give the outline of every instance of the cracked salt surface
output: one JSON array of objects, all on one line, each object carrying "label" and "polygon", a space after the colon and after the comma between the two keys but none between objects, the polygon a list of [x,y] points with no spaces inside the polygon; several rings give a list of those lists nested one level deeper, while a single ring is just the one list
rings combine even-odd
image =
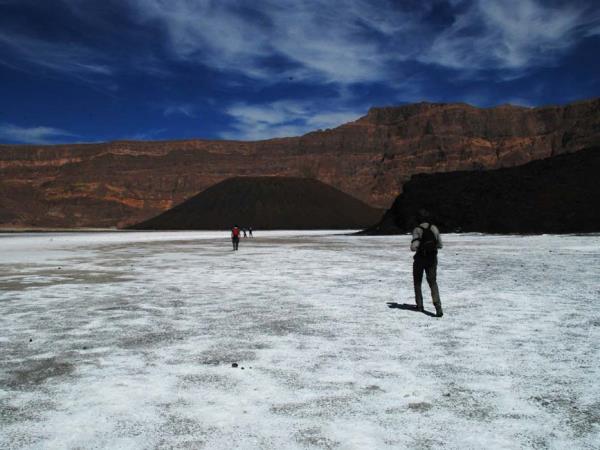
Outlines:
[{"label": "cracked salt surface", "polygon": [[335,235],[331,232],[266,232],[242,241],[239,252],[232,252],[226,234],[199,232],[158,233],[114,232],[0,235],[0,448],[373,448],[600,448],[600,283],[600,236],[526,236],[446,235],[440,258],[439,282],[446,315],[441,320],[387,303],[413,303],[409,237],[360,237]]}]

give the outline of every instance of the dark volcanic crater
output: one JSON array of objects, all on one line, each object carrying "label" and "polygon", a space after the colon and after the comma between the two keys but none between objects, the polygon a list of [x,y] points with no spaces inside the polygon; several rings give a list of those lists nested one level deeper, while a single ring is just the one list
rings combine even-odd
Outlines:
[{"label": "dark volcanic crater", "polygon": [[357,199],[317,180],[305,178],[279,177],[235,177],[217,184],[156,217],[130,227],[136,229],[184,230],[189,229],[227,229],[235,225],[260,229],[342,229],[363,228],[377,222],[381,217],[383,211],[371,207]]}]

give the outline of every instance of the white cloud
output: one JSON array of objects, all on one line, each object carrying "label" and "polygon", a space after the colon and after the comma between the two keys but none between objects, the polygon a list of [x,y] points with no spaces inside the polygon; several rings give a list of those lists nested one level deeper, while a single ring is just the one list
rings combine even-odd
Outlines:
[{"label": "white cloud", "polygon": [[[176,0],[128,0],[140,22],[157,24],[166,31],[173,54],[178,58],[202,63],[225,71],[237,71],[258,79],[280,79],[292,74],[295,78],[345,84],[396,80],[402,77],[397,68],[402,61],[416,61],[435,64],[472,73],[486,69],[504,69],[514,72],[511,77],[526,68],[551,65],[582,38],[597,32],[600,16],[582,5],[567,3],[557,6],[532,0],[477,0],[471,3],[457,2],[469,5],[453,24],[440,31],[427,21],[427,8],[410,12],[387,2],[374,3],[363,0],[342,0],[335,2],[324,0],[297,1],[287,0],[264,0],[255,4],[252,14],[248,14],[248,3],[241,0],[204,1]],[[298,66],[284,71],[264,63],[270,57],[282,57]]]},{"label": "white cloud", "polygon": [[260,105],[252,105],[241,103],[229,107],[226,111],[235,121],[233,131],[222,133],[221,137],[225,139],[244,140],[256,140],[280,137],[298,136],[317,129],[332,128],[357,119],[365,113],[365,111],[347,110],[328,110],[308,102],[284,100]]},{"label": "white cloud", "polygon": [[[242,1],[196,2],[185,0],[129,0],[142,24],[158,24],[166,31],[173,54],[178,58],[199,62],[218,69],[240,72],[255,78],[268,78],[278,75],[282,78],[292,74],[296,79],[316,79],[320,81],[348,83],[384,80],[389,73],[388,61],[403,58],[416,49],[398,46],[391,52],[381,46],[381,35],[393,37],[395,33],[413,28],[412,23],[402,12],[382,11],[363,1],[349,1],[333,2],[318,0],[303,2],[279,0],[268,0],[260,2],[252,14],[248,14],[248,4]],[[266,60],[273,57],[283,57],[296,66],[282,72],[279,67],[270,68]]]},{"label": "white cloud", "polygon": [[27,144],[48,144],[55,143],[59,138],[74,137],[76,135],[67,131],[56,128],[44,126],[30,127],[22,127],[11,124],[0,124],[0,138],[11,142],[15,142]]},{"label": "white cloud", "polygon": [[437,36],[430,48],[419,57],[420,61],[468,71],[475,71],[483,69],[504,69],[517,72],[533,67],[551,66],[570,48],[585,35],[585,29],[599,19],[587,15],[584,7],[568,3],[558,6],[543,4],[535,0],[477,0],[462,15],[458,16],[453,25]]},{"label": "white cloud", "polygon": [[[560,5],[540,0],[451,0],[448,4],[464,8],[451,25],[434,25],[430,20],[431,5],[426,2],[419,8],[402,7],[401,2],[356,0],[263,0],[252,3],[242,0],[123,0],[113,12],[130,21],[129,37],[148,33],[165,43],[167,56],[151,42],[138,42],[127,61],[101,47],[99,41],[94,48],[67,42],[48,41],[25,33],[0,32],[0,47],[19,58],[0,58],[0,64],[15,66],[24,63],[75,76],[100,78],[114,75],[117,66],[122,71],[132,69],[163,76],[170,71],[169,60],[176,59],[199,64],[227,72],[237,72],[258,80],[274,82],[292,77],[297,81],[334,83],[339,86],[375,82],[393,83],[403,79],[402,62],[414,61],[458,69],[467,79],[484,70],[504,69],[506,78],[517,77],[529,68],[552,65],[581,39],[598,34],[600,29],[600,13],[580,3],[564,2]],[[93,14],[85,0],[63,0],[81,24],[94,29],[106,42],[115,31],[108,15]],[[289,63],[284,69],[280,62],[284,60]]]},{"label": "white cloud", "polygon": [[[0,65],[46,73],[55,73],[89,82],[92,87],[100,85],[111,95],[118,89],[119,75],[129,74],[176,79],[182,66],[173,62],[204,65],[228,73],[243,74],[263,83],[250,83],[237,77],[227,77],[215,82],[216,89],[245,86],[252,89],[293,78],[295,82],[325,83],[340,94],[334,105],[351,105],[368,90],[355,89],[355,83],[380,83],[398,94],[389,97],[389,103],[426,100],[434,97],[435,67],[423,67],[423,63],[455,69],[449,82],[521,77],[533,68],[551,66],[583,39],[600,33],[600,13],[579,2],[546,2],[542,0],[448,0],[451,7],[462,11],[451,24],[430,20],[434,2],[422,2],[423,7],[409,8],[393,0],[302,0],[261,0],[254,2],[239,0],[126,0],[112,2],[101,12],[90,9],[87,0],[60,0],[68,6],[89,39],[68,41],[46,40],[23,29],[0,31]],[[253,111],[230,108],[229,114],[237,120],[236,130],[227,135],[245,138],[301,134],[314,128],[337,125],[334,117],[354,112],[325,105],[329,122],[315,108],[301,102],[302,111],[293,111],[290,102],[277,105],[260,105]],[[199,110],[188,104],[173,104],[153,103],[152,108],[166,116],[194,117]],[[111,19],[117,16],[128,30],[121,35]],[[283,115],[266,121],[261,115]],[[321,124],[311,122],[311,117],[321,117]],[[124,44],[115,52],[116,41]],[[341,99],[344,91],[351,99]]]},{"label": "white cloud", "polygon": [[[0,33],[0,48],[6,53],[16,55],[19,61],[28,65],[40,67],[56,72],[70,74],[83,78],[91,76],[105,76],[112,75],[114,71],[112,67],[102,61],[106,60],[100,53],[76,44],[68,42],[51,42],[15,33]],[[0,58],[0,64],[9,65],[9,63]],[[12,68],[16,64],[10,64]]]}]

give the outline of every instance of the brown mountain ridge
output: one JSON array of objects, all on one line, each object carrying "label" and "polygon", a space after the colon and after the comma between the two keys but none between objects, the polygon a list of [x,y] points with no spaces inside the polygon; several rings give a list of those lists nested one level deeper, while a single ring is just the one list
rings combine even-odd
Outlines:
[{"label": "brown mountain ridge", "polygon": [[303,136],[252,142],[195,140],[154,142],[125,141],[94,144],[75,144],[48,146],[18,145],[0,145],[0,227],[98,227],[125,226],[141,222],[170,208],[223,180],[239,176],[274,176],[315,178],[355,197],[374,207],[387,208],[401,191],[403,185],[413,174],[508,167],[551,156],[596,146],[600,143],[600,98],[565,105],[531,108],[507,106],[483,109],[464,104],[420,103],[395,107],[373,108],[362,118],[334,129],[312,132]]}]

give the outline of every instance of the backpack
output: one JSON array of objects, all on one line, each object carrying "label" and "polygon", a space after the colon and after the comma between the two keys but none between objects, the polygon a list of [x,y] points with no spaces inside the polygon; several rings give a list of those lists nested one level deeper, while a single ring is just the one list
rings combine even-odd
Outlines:
[{"label": "backpack", "polygon": [[237,228],[233,228],[232,233],[233,233],[233,237],[235,238],[239,237],[239,229]]},{"label": "backpack", "polygon": [[437,255],[437,240],[431,228],[432,224],[428,224],[430,225],[426,228],[420,226],[418,227],[422,229],[422,233],[419,246],[417,252],[420,256],[427,257],[431,257]]}]

